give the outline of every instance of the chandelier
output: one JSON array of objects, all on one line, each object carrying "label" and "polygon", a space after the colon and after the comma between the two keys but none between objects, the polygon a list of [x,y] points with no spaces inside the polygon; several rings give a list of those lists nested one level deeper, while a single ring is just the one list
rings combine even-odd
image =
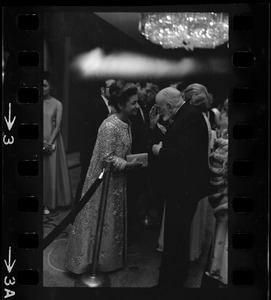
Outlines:
[{"label": "chandelier", "polygon": [[145,38],[156,44],[160,45],[164,48],[184,48],[187,50],[192,50],[195,48],[215,48],[215,47],[223,44],[228,41],[228,33],[229,29],[228,20],[228,14],[208,12],[209,13],[192,13],[188,12],[186,13],[142,13],[139,25],[139,30],[141,34],[145,36]]}]

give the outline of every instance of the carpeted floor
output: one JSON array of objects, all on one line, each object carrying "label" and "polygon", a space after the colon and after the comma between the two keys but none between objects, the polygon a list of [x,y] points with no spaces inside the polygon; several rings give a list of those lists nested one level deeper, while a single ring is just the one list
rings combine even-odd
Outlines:
[{"label": "carpeted floor", "polygon": [[[156,250],[160,228],[150,228],[143,225],[142,233],[135,247],[128,248],[127,264],[124,269],[108,274],[111,282],[111,287],[151,287],[157,284],[159,273],[159,269],[161,257],[161,253]],[[43,260],[43,285],[47,287],[74,287],[76,277],[72,274],[65,271],[64,266],[64,259],[68,237],[71,226],[70,224],[44,251]],[[202,277],[205,263],[207,258],[207,254],[211,240],[211,231],[213,224],[211,220],[207,225],[206,236],[199,259],[191,263],[189,278],[184,286],[192,288],[200,287]],[[43,215],[44,221],[44,237],[53,230],[66,215],[70,212],[71,208],[64,208],[66,209],[56,210],[47,216]],[[75,154],[68,156],[70,169],[70,173],[73,195],[75,194],[80,172],[80,166],[77,165],[78,156]],[[207,219],[212,220],[211,216],[212,212],[209,208],[207,214]]]},{"label": "carpeted floor", "polygon": [[[156,284],[159,276],[158,271],[161,255],[161,253],[156,250],[157,237],[159,233],[159,229],[147,229],[144,230],[140,239],[136,246],[128,248],[127,264],[125,268],[119,271],[113,272],[109,274],[111,283],[111,287],[150,287]],[[66,272],[63,266],[66,247],[70,227],[68,227],[53,243],[46,248],[44,252],[43,264],[44,270],[44,286],[57,287],[73,287],[75,278],[72,274]],[[69,210],[65,211],[60,211],[49,217],[44,216],[44,220],[45,224],[44,231],[45,236],[49,233],[62,218],[67,214]]]}]

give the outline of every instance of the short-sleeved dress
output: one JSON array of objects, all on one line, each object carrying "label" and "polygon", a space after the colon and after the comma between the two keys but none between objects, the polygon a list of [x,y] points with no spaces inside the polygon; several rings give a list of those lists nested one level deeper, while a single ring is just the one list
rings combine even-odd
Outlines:
[{"label": "short-sleeved dress", "polygon": [[[72,195],[69,175],[66,157],[61,133],[60,131],[54,143],[56,147],[55,151],[50,155],[49,155],[44,152],[43,159],[43,204],[50,209],[54,209],[58,207],[68,206],[72,204]],[[55,127],[56,123],[56,119],[57,107],[62,105],[59,101],[52,97],[48,102],[44,100],[43,109],[43,113],[44,117],[43,122],[43,139],[45,144],[49,141],[51,134]]]},{"label": "short-sleeved dress", "polygon": [[[126,250],[127,214],[126,191],[127,193],[126,180],[126,175],[124,169],[126,165],[126,157],[130,152],[132,139],[130,124],[122,121],[114,114],[103,121],[99,129],[97,138],[90,164],[85,181],[81,199],[102,171],[104,159],[111,159],[113,163],[113,168],[109,182],[109,186],[101,244],[98,263],[99,270],[105,272],[113,271],[123,267],[126,260]],[[93,252],[95,241],[97,222],[102,188],[101,184],[96,191],[76,218],[69,238],[65,260],[65,267],[73,273],[80,274],[87,271],[92,261]]]}]

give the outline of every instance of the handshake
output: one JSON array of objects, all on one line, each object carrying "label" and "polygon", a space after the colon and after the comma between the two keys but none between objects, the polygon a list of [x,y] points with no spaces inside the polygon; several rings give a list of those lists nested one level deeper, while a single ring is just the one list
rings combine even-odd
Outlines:
[{"label": "handshake", "polygon": [[127,155],[127,165],[128,169],[136,169],[149,166],[148,165],[148,154],[146,153],[138,153],[140,154],[135,154]]}]

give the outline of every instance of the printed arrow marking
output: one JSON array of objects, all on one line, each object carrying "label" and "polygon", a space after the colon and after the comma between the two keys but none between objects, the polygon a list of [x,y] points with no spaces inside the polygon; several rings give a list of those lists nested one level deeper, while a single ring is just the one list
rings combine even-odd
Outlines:
[{"label": "printed arrow marking", "polygon": [[12,270],[16,261],[16,259],[14,260],[12,264],[11,263],[11,247],[9,247],[9,255],[8,264],[6,260],[4,260],[5,263],[9,274],[10,273],[11,273]]},{"label": "printed arrow marking", "polygon": [[12,121],[11,120],[11,103],[9,103],[9,114],[8,121],[6,117],[4,117],[9,131],[10,130],[11,130],[12,127],[15,121],[16,117],[15,115]]}]

